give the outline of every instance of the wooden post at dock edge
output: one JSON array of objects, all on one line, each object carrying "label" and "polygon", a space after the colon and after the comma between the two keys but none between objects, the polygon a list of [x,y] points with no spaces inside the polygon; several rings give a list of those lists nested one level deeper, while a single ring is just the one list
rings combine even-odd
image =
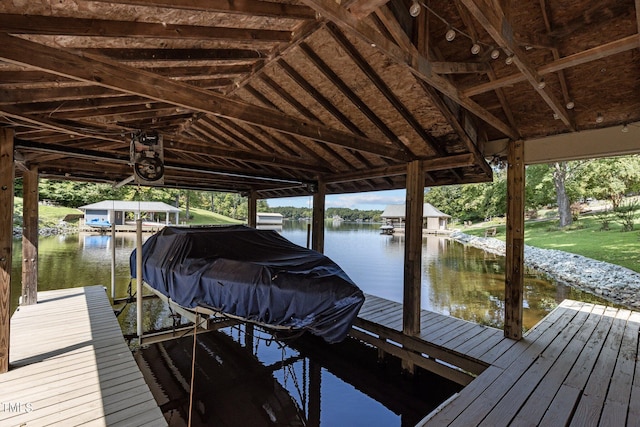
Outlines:
[{"label": "wooden post at dock edge", "polygon": [[116,300],[116,229],[115,218],[113,218],[111,224],[110,234],[111,250],[111,296],[112,300]]},{"label": "wooden post at dock edge", "polygon": [[406,190],[405,233],[404,264],[403,320],[403,333],[411,336],[419,334],[420,330],[421,288],[422,235],[422,229],[424,198],[424,168],[421,161],[414,161],[407,164]]},{"label": "wooden post at dock edge", "polygon": [[13,130],[5,128],[0,128],[0,373],[6,373],[9,369],[10,320],[10,293],[12,260],[13,226],[14,188],[14,137]]},{"label": "wooden post at dock edge", "polygon": [[257,227],[257,195],[255,190],[251,190],[248,195],[247,201],[248,203],[248,226],[255,228]]},{"label": "wooden post at dock edge", "polygon": [[142,283],[143,279],[142,270],[142,218],[138,217],[136,220],[136,317],[137,335],[140,339],[143,334],[143,314],[142,312],[143,308]]},{"label": "wooden post at dock edge", "polygon": [[317,187],[317,191],[313,195],[312,226],[312,236],[311,249],[324,254],[324,234],[325,208],[326,184],[319,180]]},{"label": "wooden post at dock edge", "polygon": [[[422,229],[424,198],[424,168],[422,162],[414,161],[407,164],[406,187],[405,227],[404,264],[403,299],[403,334],[414,337],[420,333],[421,289],[422,234]],[[416,366],[408,360],[402,359],[402,369],[413,375]]]},{"label": "wooden post at dock edge", "polygon": [[505,337],[518,340],[522,339],[523,315],[524,251],[524,214],[525,180],[524,145],[522,140],[509,143],[508,156],[507,185],[507,213],[506,236],[505,285],[505,309],[504,332]]},{"label": "wooden post at dock edge", "polygon": [[38,263],[38,169],[37,165],[30,165],[29,170],[23,172],[23,226],[22,249],[22,296],[21,305],[29,305],[37,303]]}]

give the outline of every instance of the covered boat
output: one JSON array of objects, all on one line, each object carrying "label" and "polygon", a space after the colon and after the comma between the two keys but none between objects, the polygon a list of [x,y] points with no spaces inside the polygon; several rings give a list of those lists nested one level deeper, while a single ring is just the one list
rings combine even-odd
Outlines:
[{"label": "covered boat", "polygon": [[[224,313],[267,326],[307,330],[331,343],[344,340],[364,301],[363,293],[337,264],[321,253],[294,244],[272,230],[259,230],[244,226],[215,226],[197,228],[167,227],[150,237],[142,247],[143,281],[184,308],[193,309],[201,307],[220,313]],[[136,277],[136,250],[130,256],[131,277]]]}]

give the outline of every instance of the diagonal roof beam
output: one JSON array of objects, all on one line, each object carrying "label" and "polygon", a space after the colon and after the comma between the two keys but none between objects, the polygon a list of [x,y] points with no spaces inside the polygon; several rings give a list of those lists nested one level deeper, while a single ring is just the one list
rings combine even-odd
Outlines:
[{"label": "diagonal roof beam", "polygon": [[0,14],[0,28],[11,34],[66,35],[75,36],[124,37],[136,37],[143,38],[148,37],[174,39],[218,40],[235,41],[270,42],[291,41],[291,32],[282,30],[246,29],[240,28],[196,26],[126,21],[102,20],[32,15]]},{"label": "diagonal roof beam", "polygon": [[509,50],[513,56],[513,62],[533,87],[563,123],[575,131],[575,126],[572,122],[563,104],[556,97],[549,86],[544,85],[544,81],[537,72],[536,68],[531,64],[526,55],[515,40],[512,26],[505,16],[499,5],[494,2],[494,8],[487,8],[481,0],[461,0],[473,16],[485,29],[489,34],[500,46]]},{"label": "diagonal roof beam", "polygon": [[214,12],[240,14],[254,16],[274,17],[278,18],[307,19],[311,20],[315,19],[315,12],[307,7],[297,5],[255,0],[95,0],[95,1],[113,4],[121,4],[154,7],[165,7],[169,8],[208,12]]},{"label": "diagonal roof beam", "polygon": [[392,60],[399,64],[404,66],[419,79],[430,85],[465,108],[490,125],[504,134],[512,138],[517,138],[517,132],[498,118],[469,98],[461,94],[456,87],[444,78],[433,73],[431,61],[419,54],[404,50],[362,21],[360,21],[343,7],[330,0],[300,0],[305,4],[314,9],[324,17],[382,52]]},{"label": "diagonal roof beam", "polygon": [[[492,176],[492,171],[478,147],[478,131],[475,124],[470,120],[467,113],[463,111],[460,115],[458,111],[452,111],[451,102],[446,102],[445,97],[422,80],[416,79],[426,93],[433,104],[442,114],[470,151],[475,157],[479,166],[488,176]],[[418,48],[413,45],[388,7],[382,7],[375,12],[377,17],[386,30],[390,32],[393,39],[399,46],[403,46],[408,51],[419,53]],[[424,30],[424,25],[420,28]]]},{"label": "diagonal roof beam", "polygon": [[385,5],[389,0],[355,0],[349,5],[349,9],[352,14],[358,19],[362,19],[366,17],[380,7]]},{"label": "diagonal roof beam", "polygon": [[[604,58],[633,49],[640,48],[640,36],[635,34],[575,54],[564,57],[542,66],[537,69],[537,73],[541,76]],[[477,85],[462,91],[467,96],[475,96],[502,87],[510,86],[526,80],[525,76],[521,74],[513,74],[493,81]]]},{"label": "diagonal roof beam", "polygon": [[[164,137],[165,143],[165,150],[174,150],[187,153],[204,154],[208,156],[247,161],[263,164],[275,164],[280,167],[291,169],[298,169],[312,171],[316,171],[320,168],[324,172],[330,172],[327,168],[320,167],[315,163],[309,162],[303,159],[279,155],[275,157],[271,154],[258,152],[256,150],[227,148],[178,136],[168,135]],[[6,106],[0,106],[0,114],[42,128],[63,133],[69,135],[89,138],[93,140],[110,141],[128,148],[128,143],[123,136],[119,135],[114,128],[95,128],[93,132],[89,130],[78,131],[69,124],[47,118],[30,116],[26,115],[14,107]],[[122,129],[121,133],[126,134],[128,130]]]},{"label": "diagonal roof beam", "polygon": [[387,142],[376,141],[349,133],[336,130],[320,124],[313,123],[241,101],[230,99],[221,95],[115,62],[102,57],[71,53],[65,50],[52,48],[0,32],[0,57],[11,63],[35,68],[75,79],[169,103],[197,111],[225,117],[317,141],[341,146],[372,153],[385,157],[408,161],[408,156]]}]

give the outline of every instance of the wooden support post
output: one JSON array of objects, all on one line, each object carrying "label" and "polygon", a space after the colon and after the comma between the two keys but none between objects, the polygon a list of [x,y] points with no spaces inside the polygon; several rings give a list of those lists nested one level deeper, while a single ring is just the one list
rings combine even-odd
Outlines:
[{"label": "wooden support post", "polygon": [[257,227],[257,195],[255,191],[251,190],[248,196],[248,226],[255,228]]},{"label": "wooden support post", "polygon": [[324,252],[324,233],[325,211],[326,184],[324,182],[318,181],[317,191],[313,196],[312,227],[312,249],[322,253]]},{"label": "wooden support post", "polygon": [[112,300],[116,300],[116,234],[115,213],[113,220],[112,218],[110,239],[111,245],[111,296]]},{"label": "wooden support post", "polygon": [[142,219],[138,217],[136,220],[136,315],[137,335],[140,339],[143,334],[143,298],[142,293],[143,289],[142,284],[143,280],[142,267]]},{"label": "wooden support post", "polygon": [[22,296],[21,305],[29,305],[37,303],[38,261],[38,166],[31,165],[28,171],[23,172],[23,213],[22,264]]},{"label": "wooden support post", "polygon": [[5,128],[0,128],[0,373],[6,373],[9,369],[10,318],[10,297],[12,260],[13,226],[14,188],[14,141],[13,130]]},{"label": "wooden support post", "polygon": [[421,286],[422,235],[423,208],[424,202],[424,170],[421,161],[408,162],[406,184],[406,212],[404,262],[403,322],[403,333],[411,336],[419,334],[420,330]]},{"label": "wooden support post", "polygon": [[518,340],[522,339],[523,317],[523,294],[524,272],[524,214],[525,180],[524,145],[523,141],[516,141],[509,144],[508,157],[507,184],[507,198],[506,251],[505,292],[505,309],[504,332],[505,337]]}]

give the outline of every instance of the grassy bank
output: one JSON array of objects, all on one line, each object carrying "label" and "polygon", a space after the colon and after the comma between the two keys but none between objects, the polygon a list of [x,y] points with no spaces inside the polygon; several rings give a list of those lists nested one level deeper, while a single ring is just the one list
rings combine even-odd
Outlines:
[{"label": "grassy bank", "polygon": [[[594,259],[618,265],[640,272],[640,220],[636,219],[634,231],[622,232],[622,225],[612,222],[608,231],[601,230],[601,223],[599,219],[591,215],[584,215],[573,225],[565,229],[558,229],[556,221],[552,220],[534,220],[525,222],[525,244],[532,246],[547,249],[556,249],[585,256]],[[478,236],[484,236],[486,229],[495,227],[497,231],[496,238],[505,240],[506,231],[504,222],[491,222],[460,228],[463,232]]]}]

